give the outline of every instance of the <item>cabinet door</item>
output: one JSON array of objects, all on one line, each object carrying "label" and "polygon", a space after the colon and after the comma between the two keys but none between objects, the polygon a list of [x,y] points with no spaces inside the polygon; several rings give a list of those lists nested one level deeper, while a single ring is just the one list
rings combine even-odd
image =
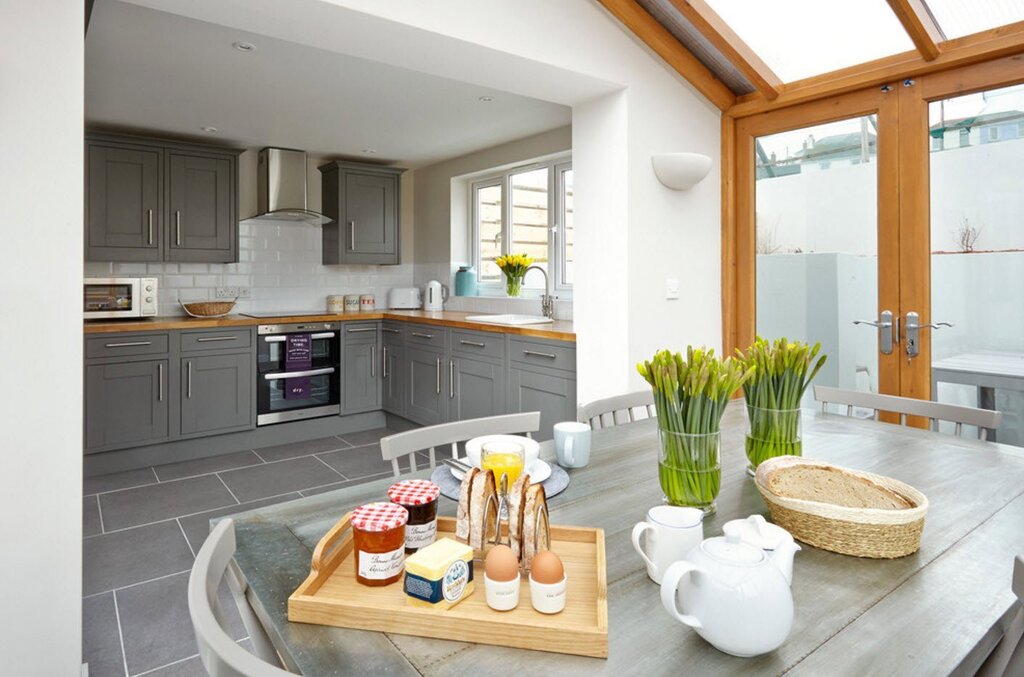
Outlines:
[{"label": "cabinet door", "polygon": [[385,340],[383,347],[382,362],[382,402],[384,411],[400,416],[405,416],[405,369],[403,365],[404,349],[401,345],[396,345]]},{"label": "cabinet door", "polygon": [[168,160],[169,176],[167,244],[167,260],[213,262],[234,260],[233,244],[234,239],[232,163],[231,159],[171,153]]},{"label": "cabinet door", "polygon": [[86,201],[87,258],[91,260],[116,261],[161,261],[161,235],[162,213],[160,199],[161,167],[161,152],[153,149],[133,149],[89,144],[88,151]]},{"label": "cabinet door", "polygon": [[448,397],[446,361],[443,353],[413,348],[407,346],[405,358],[407,383],[406,418],[426,426],[445,421]]},{"label": "cabinet door", "polygon": [[558,422],[576,420],[576,380],[562,375],[513,368],[510,372],[509,403],[510,413],[541,411],[541,427],[535,438],[542,440],[551,439],[553,425]]},{"label": "cabinet door", "polygon": [[185,358],[181,360],[181,431],[183,435],[254,427],[253,415],[254,405],[252,400],[253,370],[251,355],[247,353],[238,353]]},{"label": "cabinet door", "polygon": [[378,256],[368,257],[362,255],[397,255],[398,217],[398,202],[397,197],[398,177],[359,173],[349,171],[344,174],[345,225],[347,238],[345,244],[345,261],[351,263],[364,262],[368,263],[381,262]]},{"label": "cabinet door", "polygon": [[145,361],[88,366],[85,371],[85,441],[86,453],[120,447],[127,447],[167,438],[169,433],[168,422],[168,360]]},{"label": "cabinet door", "polygon": [[346,413],[380,408],[380,390],[379,367],[377,363],[378,353],[375,341],[364,342],[346,342],[343,358],[343,397],[342,410]]},{"label": "cabinet door", "polygon": [[470,419],[504,414],[506,400],[504,370],[503,365],[475,359],[455,357],[449,361],[449,375],[451,379],[448,392],[450,400],[448,420],[453,421]]}]

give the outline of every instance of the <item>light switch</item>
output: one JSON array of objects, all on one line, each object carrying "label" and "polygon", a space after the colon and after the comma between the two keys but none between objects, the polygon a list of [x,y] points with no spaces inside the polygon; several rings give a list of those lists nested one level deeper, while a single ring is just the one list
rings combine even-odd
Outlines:
[{"label": "light switch", "polygon": [[678,279],[666,279],[666,299],[673,300],[678,300],[680,296],[680,284]]}]

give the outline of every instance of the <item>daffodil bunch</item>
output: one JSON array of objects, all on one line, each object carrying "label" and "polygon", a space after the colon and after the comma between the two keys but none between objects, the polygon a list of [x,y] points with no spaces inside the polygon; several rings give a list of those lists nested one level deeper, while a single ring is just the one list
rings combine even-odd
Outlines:
[{"label": "daffodil bunch", "polygon": [[510,254],[501,256],[495,259],[496,264],[506,277],[506,294],[511,297],[516,297],[520,295],[522,282],[527,269],[533,264],[534,259],[526,254]]}]

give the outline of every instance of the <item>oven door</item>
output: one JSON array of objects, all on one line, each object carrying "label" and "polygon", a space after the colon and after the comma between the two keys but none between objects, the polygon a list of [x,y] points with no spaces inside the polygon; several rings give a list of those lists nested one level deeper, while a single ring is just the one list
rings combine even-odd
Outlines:
[{"label": "oven door", "polygon": [[[269,328],[259,327],[257,352],[257,426],[329,415],[340,414],[341,375],[340,370],[340,332],[334,325],[320,325],[299,325],[274,327],[275,333],[262,333]],[[311,337],[312,360],[309,369],[289,371],[286,367],[285,358],[286,336],[290,333],[308,333]],[[285,394],[288,378],[308,377],[310,382],[308,396],[299,398],[286,398]]]},{"label": "oven door", "polygon": [[85,319],[135,318],[141,316],[141,280],[124,278],[85,278],[83,286],[83,312]]}]

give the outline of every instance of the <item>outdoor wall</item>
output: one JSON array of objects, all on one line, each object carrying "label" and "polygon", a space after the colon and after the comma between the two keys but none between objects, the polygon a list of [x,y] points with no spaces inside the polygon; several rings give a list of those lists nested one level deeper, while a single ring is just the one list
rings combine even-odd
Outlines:
[{"label": "outdoor wall", "polygon": [[81,0],[37,0],[33,2],[3,2],[0,36],[4,57],[0,62],[0,219],[6,239],[0,251],[0,294],[8,322],[0,335],[0,350],[6,357],[0,395],[0,544],[0,652],[3,675],[73,676],[81,673],[82,487],[82,340],[81,328],[84,20]]}]

